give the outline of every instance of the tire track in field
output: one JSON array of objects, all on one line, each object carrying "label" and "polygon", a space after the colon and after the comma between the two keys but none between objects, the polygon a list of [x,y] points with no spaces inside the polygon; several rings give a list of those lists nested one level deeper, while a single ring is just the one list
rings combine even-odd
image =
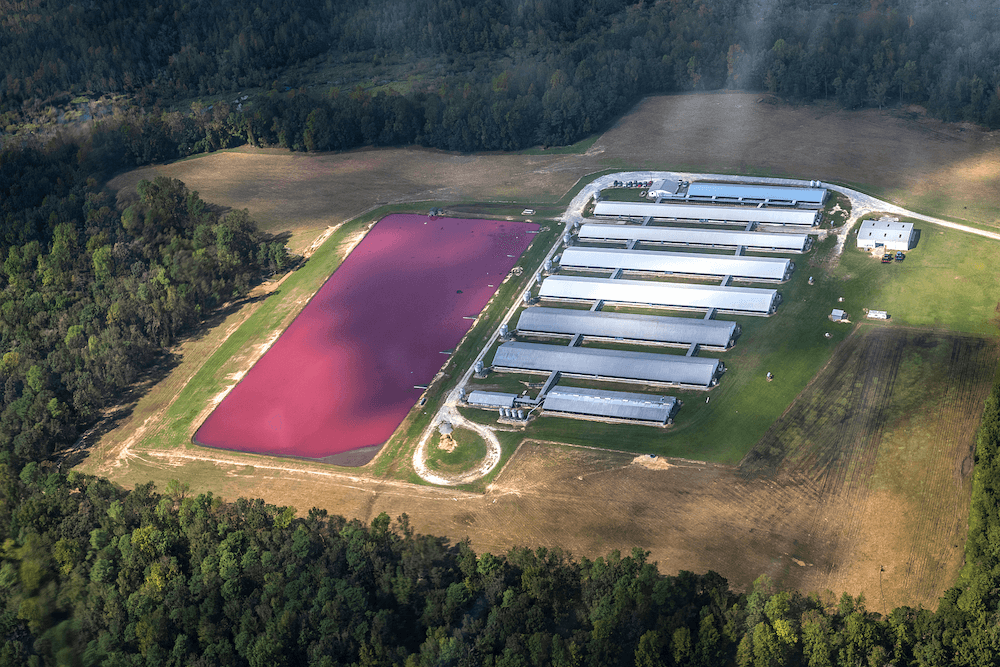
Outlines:
[{"label": "tire track in field", "polygon": [[849,548],[858,543],[866,529],[865,514],[867,510],[867,502],[872,490],[871,479],[875,472],[878,455],[886,425],[888,407],[892,400],[901,362],[907,343],[907,336],[885,336],[865,357],[864,362],[875,366],[877,372],[865,376],[868,392],[866,406],[856,421],[853,447],[849,447],[847,465],[851,470],[842,494],[850,511],[847,520],[843,544]]},{"label": "tire track in field", "polygon": [[[841,392],[832,396],[846,407],[832,427],[832,433],[820,434],[819,439],[802,443],[809,454],[792,467],[816,483],[827,505],[835,504],[843,510],[828,536],[827,553],[831,556],[824,566],[826,577],[832,577],[839,563],[845,561],[844,552],[857,542],[864,527],[863,514],[869,491],[868,479],[873,472],[881,439],[884,405],[891,392],[903,345],[877,333],[866,337],[844,369],[850,373],[850,382],[840,382]],[[829,393],[819,395],[820,402],[831,397]],[[818,514],[814,520],[814,530],[819,519]],[[824,524],[830,520],[828,516],[823,518]]]},{"label": "tire track in field", "polygon": [[[866,574],[859,574],[859,562],[877,569],[879,561],[890,566],[885,593],[910,591],[929,598],[940,590],[943,569],[954,570],[967,515],[967,493],[962,491],[970,471],[961,469],[978,426],[981,405],[990,389],[997,351],[995,342],[964,336],[946,335],[895,328],[879,328],[855,333],[836,351],[828,371],[816,379],[743,460],[740,472],[744,480],[795,480],[800,496],[797,501],[775,489],[773,503],[807,502],[812,510],[802,527],[810,539],[803,559],[814,559],[818,571],[801,573],[820,586],[842,590],[865,585]],[[882,447],[888,433],[911,460],[902,480],[903,496],[887,491],[880,462],[897,452]],[[900,371],[909,352],[932,364],[933,383],[910,366],[904,382]],[[766,512],[752,494],[734,488],[735,501],[745,504],[749,513]],[[917,419],[927,441],[911,441],[902,427]],[[926,502],[909,503],[912,487],[921,491]],[[929,395],[921,385],[943,387],[941,395]],[[935,413],[921,413],[920,400]],[[940,344],[944,355],[931,351]]]},{"label": "tire track in field", "polygon": [[[938,500],[938,504],[922,504],[899,584],[902,588],[928,595],[934,586],[935,574],[950,561],[961,557],[960,549],[967,523],[968,506],[965,494],[954,490],[969,483],[970,467],[963,476],[963,463],[971,454],[978,425],[979,408],[990,391],[996,355],[994,346],[981,339],[956,337],[952,340],[946,381],[941,383],[943,393],[939,418],[934,421],[930,436],[932,441],[940,443],[934,465],[925,466],[920,482],[925,497]],[[934,474],[949,469],[953,471],[952,475]],[[941,539],[955,535],[955,542]]]}]

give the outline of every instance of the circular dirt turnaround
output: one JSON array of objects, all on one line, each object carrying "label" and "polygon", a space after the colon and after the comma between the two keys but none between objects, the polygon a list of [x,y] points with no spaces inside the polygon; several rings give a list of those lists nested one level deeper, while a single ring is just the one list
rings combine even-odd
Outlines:
[{"label": "circular dirt turnaround", "polygon": [[[427,482],[445,486],[454,486],[474,482],[492,471],[500,461],[502,451],[500,443],[493,431],[485,426],[465,419],[455,407],[454,402],[448,401],[422,435],[413,456],[413,466],[418,475]],[[487,453],[478,466],[469,471],[453,475],[432,471],[427,464],[427,458],[430,439],[441,422],[449,422],[455,429],[463,428],[473,431],[483,438],[487,447]]]}]

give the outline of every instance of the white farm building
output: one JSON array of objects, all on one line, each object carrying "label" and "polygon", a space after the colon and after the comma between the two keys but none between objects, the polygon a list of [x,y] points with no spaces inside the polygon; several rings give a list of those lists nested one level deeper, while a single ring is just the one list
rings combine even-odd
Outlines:
[{"label": "white farm building", "polygon": [[789,279],[795,266],[789,259],[769,257],[757,257],[691,253],[649,250],[626,250],[586,247],[569,247],[563,253],[560,264],[565,267],[578,267],[586,269],[621,269],[626,271],[707,276],[731,276],[738,279],[782,282]]},{"label": "white farm building", "polygon": [[581,226],[579,232],[579,241],[598,242],[627,242],[633,240],[644,243],[689,247],[734,248],[742,246],[751,251],[804,252],[810,248],[812,237],[807,234],[774,232],[744,231],[656,226],[643,226],[632,224],[607,224],[589,223]]},{"label": "white farm building", "polygon": [[628,202],[602,200],[596,203],[593,214],[598,217],[636,218],[641,219],[648,217],[656,219],[739,224],[757,223],[775,225],[789,225],[801,227],[812,227],[819,223],[821,212],[816,210],[785,208],[769,208],[718,206],[703,204]]},{"label": "white farm building", "polygon": [[725,312],[759,315],[771,315],[782,300],[776,290],[770,289],[675,283],[652,281],[563,276],[549,276],[543,282],[538,293],[541,299],[583,301],[601,301],[682,309],[706,310],[715,309]]},{"label": "white farm building", "polygon": [[875,249],[884,247],[886,251],[906,251],[915,246],[915,233],[912,223],[901,222],[893,218],[882,218],[878,220],[866,220],[862,222],[858,232],[857,244],[859,249],[871,251]]}]

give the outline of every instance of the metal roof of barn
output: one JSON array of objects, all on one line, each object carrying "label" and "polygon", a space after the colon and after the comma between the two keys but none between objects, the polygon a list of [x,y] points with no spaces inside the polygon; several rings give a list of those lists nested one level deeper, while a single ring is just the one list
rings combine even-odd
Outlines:
[{"label": "metal roof of barn", "polygon": [[653,182],[649,189],[649,196],[659,195],[660,196],[672,195],[676,193],[680,186],[680,179],[674,179],[664,178]]},{"label": "metal roof of barn", "polygon": [[690,385],[707,387],[712,383],[719,369],[720,362],[716,359],[683,356],[671,354],[563,346],[517,342],[509,342],[501,345],[496,351],[493,362],[495,368],[544,372],[558,371],[562,373],[605,378]]},{"label": "metal roof of barn", "polygon": [[602,300],[616,302],[682,308],[707,309],[712,308],[728,311],[769,314],[777,304],[777,291],[770,289],[673,283],[666,282],[563,276],[550,276],[543,281],[538,294],[543,298],[587,300],[591,301]]},{"label": "metal roof of barn", "polygon": [[727,183],[692,182],[688,189],[687,198],[691,200],[722,200],[727,202],[736,201],[750,203],[767,202],[792,205],[800,203],[815,205],[822,205],[828,191],[824,188],[808,188],[780,186]]},{"label": "metal roof of barn", "polygon": [[510,408],[514,407],[514,402],[517,397],[516,394],[482,391],[477,390],[470,393],[466,399],[469,404],[474,405],[490,407],[501,407]]},{"label": "metal roof of barn", "polygon": [[555,387],[547,394],[543,406],[545,410],[587,415],[665,423],[670,419],[677,405],[677,398],[669,396],[569,387]]},{"label": "metal roof of barn", "polygon": [[878,220],[864,220],[859,227],[858,234],[859,239],[870,239],[885,240],[908,239],[913,231],[913,223],[901,222],[897,220],[887,219],[883,218]]},{"label": "metal roof of barn", "polygon": [[805,251],[809,235],[776,232],[738,231],[673,227],[645,226],[621,224],[601,224],[589,223],[581,226],[578,237],[583,241],[612,240],[632,240],[683,245],[735,247],[742,246],[752,249],[783,250],[799,252]]},{"label": "metal roof of barn", "polygon": [[712,276],[727,276],[781,281],[788,278],[792,270],[791,260],[781,258],[689,253],[653,250],[626,250],[586,247],[568,247],[563,253],[560,262],[563,266],[657,272]]},{"label": "metal roof of barn", "polygon": [[694,344],[727,348],[736,331],[736,322],[678,317],[617,313],[559,308],[531,307],[521,313],[517,327],[521,331],[602,337],[689,345]]},{"label": "metal roof of barn", "polygon": [[811,227],[817,224],[820,212],[816,210],[718,206],[694,204],[635,202],[620,202],[603,200],[595,204],[594,216],[628,217],[641,218],[650,217],[662,219],[699,220],[718,222],[781,224]]}]

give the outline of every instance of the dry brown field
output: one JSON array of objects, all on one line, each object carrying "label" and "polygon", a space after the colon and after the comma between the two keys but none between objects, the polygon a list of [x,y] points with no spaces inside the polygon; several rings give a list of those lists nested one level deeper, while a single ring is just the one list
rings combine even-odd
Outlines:
[{"label": "dry brown field", "polygon": [[776,102],[765,96],[740,93],[707,94],[649,98],[602,136],[592,149],[603,152],[600,157],[631,168],[667,168],[679,170],[761,174],[823,180],[858,185],[865,191],[926,214],[947,216],[994,226],[1000,225],[1000,132],[987,132],[968,124],[947,124],[929,117],[918,107],[888,111],[844,111],[831,106],[794,106]]},{"label": "dry brown field", "polygon": [[556,201],[584,175],[600,168],[586,155],[525,156],[511,155],[457,155],[430,149],[414,148],[364,149],[343,153],[321,154],[292,153],[284,150],[239,148],[163,165],[134,170],[116,178],[111,185],[128,193],[140,179],[160,175],[180,179],[207,201],[228,208],[247,208],[263,229],[274,233],[291,232],[290,250],[300,254],[324,229],[344,222],[382,205],[424,201],[445,202],[505,201],[532,202]]},{"label": "dry brown field", "polygon": [[917,108],[901,111],[844,111],[831,107],[781,105],[757,94],[722,93],[648,98],[601,136],[587,153],[579,155],[454,154],[416,147],[356,150],[342,153],[306,154],[274,149],[240,148],[128,172],[111,184],[128,192],[142,178],[164,175],[184,181],[207,201],[226,207],[247,208],[269,232],[292,232],[291,249],[301,253],[321,231],[383,204],[424,201],[447,202],[502,201],[537,203],[557,201],[581,176],[605,169],[666,169],[768,174],[857,184],[915,210],[1000,227],[1000,132],[987,132],[965,124],[946,124],[926,116]]},{"label": "dry brown field", "polygon": [[121,470],[126,478],[141,471],[161,479],[201,479],[198,491],[211,490],[226,497],[251,496],[304,509],[315,506],[368,522],[383,511],[394,517],[407,513],[415,530],[457,539],[469,537],[476,550],[498,552],[517,546],[560,546],[576,555],[592,557],[637,546],[648,551],[664,572],[716,570],[740,588],[766,573],[781,586],[806,591],[864,594],[873,612],[905,605],[935,607],[939,595],[952,584],[961,566],[971,484],[971,452],[982,404],[989,391],[1000,350],[996,340],[863,325],[842,344],[829,364],[739,467],[643,456],[527,440],[483,495],[414,485],[275,460],[274,467],[247,465],[213,452],[175,456],[135,449]]},{"label": "dry brown field", "polygon": [[[873,610],[902,604],[936,606],[937,596],[953,582],[961,557],[969,495],[969,449],[996,362],[996,344],[945,335],[914,334],[894,341],[866,335],[848,338],[835,369],[852,367],[853,380],[844,383],[844,422],[829,421],[811,437],[796,426],[823,414],[808,392],[826,380],[840,387],[840,376],[820,376],[755,450],[754,466],[741,469],[694,462],[635,460],[628,454],[525,442],[484,495],[432,488],[309,463],[257,458],[251,461],[193,449],[177,456],[142,448],[155,435],[158,413],[247,314],[238,308],[179,348],[177,366],[157,377],[113,429],[99,435],[83,467],[130,486],[152,478],[161,488],[171,478],[190,480],[194,492],[211,491],[225,497],[254,496],[304,511],[313,506],[368,521],[384,510],[394,517],[406,511],[416,529],[457,540],[469,536],[476,549],[498,551],[517,545],[559,545],[587,558],[637,546],[649,550],[664,572],[717,570],[741,588],[763,573],[804,591],[863,592]],[[856,183],[922,211],[960,217],[977,224],[1000,225],[1000,154],[995,133],[933,121],[912,110],[896,114],[771,104],[755,94],[716,94],[646,99],[581,155],[455,155],[420,148],[358,150],[339,154],[304,155],[272,150],[240,149],[130,172],[115,180],[125,196],[139,179],[161,174],[183,180],[206,200],[227,207],[246,208],[271,232],[290,232],[292,250],[303,252],[326,230],[382,204],[431,200],[437,202],[514,201],[525,204],[557,202],[584,175],[608,169],[665,169],[764,173]],[[933,415],[911,401],[912,383],[886,388],[887,378],[901,368],[914,377],[920,335],[929,336],[935,352],[957,345],[960,352],[926,365],[967,379],[942,396]]]}]

